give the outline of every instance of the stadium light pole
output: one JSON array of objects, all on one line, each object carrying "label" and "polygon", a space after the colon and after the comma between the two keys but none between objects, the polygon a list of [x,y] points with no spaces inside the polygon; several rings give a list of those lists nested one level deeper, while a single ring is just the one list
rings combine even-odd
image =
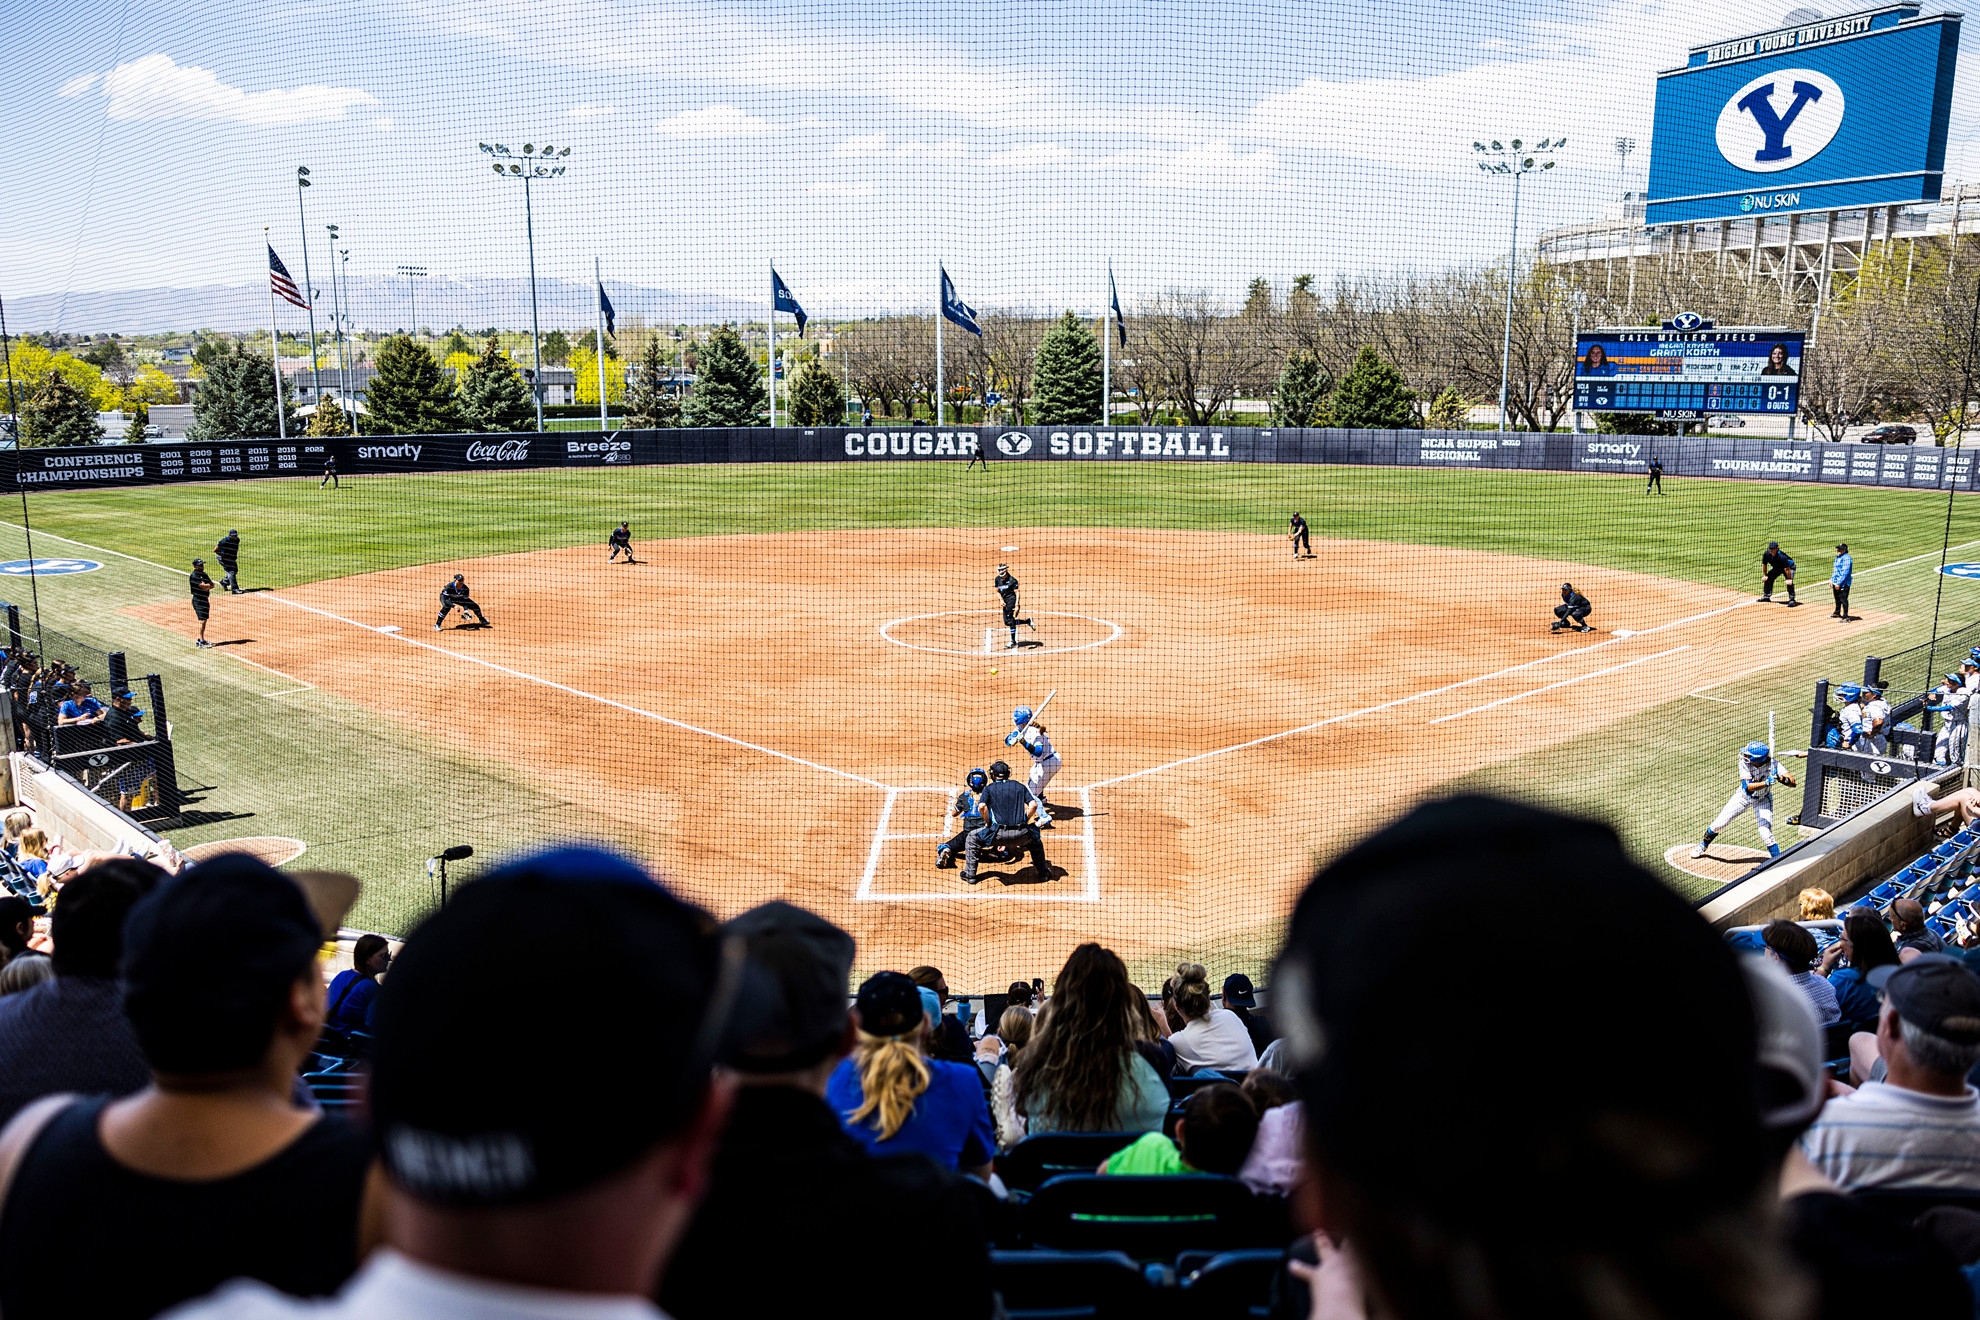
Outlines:
[{"label": "stadium light pole", "polygon": [[305,287],[308,291],[308,309],[313,388],[316,396],[316,407],[321,405],[322,390],[316,346],[316,332],[314,322],[314,304],[316,292],[311,286],[310,265],[308,255],[307,225],[303,202],[304,190],[312,186],[309,168],[305,165],[297,167],[296,180],[298,192],[299,221],[305,270]]},{"label": "stadium light pole", "polygon": [[1514,189],[1511,248],[1509,253],[1503,333],[1501,383],[1498,405],[1498,432],[1505,432],[1508,399],[1511,317],[1516,275],[1520,186],[1525,175],[1551,170],[1557,164],[1550,156],[1565,145],[1565,139],[1542,139],[1530,148],[1525,147],[1520,139],[1514,138],[1509,147],[1494,139],[1489,145],[1474,141],[1474,151],[1485,158],[1478,161],[1479,168],[1488,175],[1512,177]]},{"label": "stadium light pole", "polygon": [[410,333],[417,340],[419,332],[417,323],[416,304],[416,280],[429,274],[425,267],[416,265],[398,265],[397,274],[407,278],[409,291],[409,299],[411,320]]},{"label": "stadium light pole", "polygon": [[533,372],[532,387],[539,434],[544,430],[542,407],[543,384],[533,239],[533,217],[530,186],[533,180],[560,177],[565,174],[567,167],[559,163],[571,154],[572,148],[555,149],[547,144],[540,149],[527,142],[519,155],[503,145],[480,143],[478,148],[493,159],[493,168],[496,174],[505,178],[521,178],[524,188],[531,303]]},{"label": "stadium light pole", "polygon": [[339,273],[337,244],[340,240],[339,226],[332,224],[326,226],[330,239],[331,276],[333,299],[333,319],[339,360],[340,410],[345,411],[351,422],[352,432],[356,432],[355,413],[350,396],[348,359],[345,347],[345,322]]}]

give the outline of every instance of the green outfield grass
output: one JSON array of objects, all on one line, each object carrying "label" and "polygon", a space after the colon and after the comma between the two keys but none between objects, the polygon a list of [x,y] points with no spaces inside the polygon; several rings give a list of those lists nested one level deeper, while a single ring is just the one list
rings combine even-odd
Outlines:
[{"label": "green outfield grass", "polygon": [[[1865,651],[1888,653],[1925,638],[1937,607],[1948,627],[1980,617],[1980,582],[1939,579],[1935,556],[1948,530],[1948,498],[1931,492],[1672,479],[1660,500],[1626,477],[1330,467],[1001,463],[986,475],[952,463],[650,468],[345,478],[341,490],[319,490],[314,479],[198,484],[156,489],[37,493],[28,498],[37,556],[87,554],[71,541],[178,568],[232,526],[242,532],[247,583],[277,587],[388,568],[600,541],[624,517],[641,539],[822,529],[952,526],[1094,526],[1282,534],[1288,513],[1303,510],[1319,544],[1313,584],[1355,581],[1358,566],[1323,538],[1364,538],[1424,544],[1426,570],[1440,545],[1555,558],[1741,588],[1756,586],[1759,549],[1773,537],[1799,557],[1811,616],[1826,615],[1828,562],[1836,539],[1851,541],[1860,575],[1855,606],[1905,616],[1873,630],[1842,625],[1819,651],[1696,697],[1685,697],[1451,783],[1513,792],[1612,819],[1637,855],[1685,893],[1696,890],[1659,860],[1668,845],[1697,835],[1730,791],[1732,747],[1764,732],[1766,710],[1776,710],[1782,746],[1803,745],[1812,679],[1859,674]],[[243,834],[287,834],[309,841],[308,864],[352,869],[369,883],[354,920],[378,929],[403,930],[430,899],[421,861],[444,846],[469,839],[485,851],[548,834],[595,834],[599,827],[583,801],[560,798],[509,767],[444,749],[320,690],[288,694],[284,680],[119,613],[131,605],[184,598],[182,575],[111,556],[104,572],[40,580],[40,605],[47,625],[132,657],[132,672],[165,675],[185,779],[197,789],[191,822],[168,833],[179,844]],[[1269,951],[1269,926],[1187,953],[1252,966]],[[1980,502],[1961,497],[1951,504],[1950,541],[1980,541]],[[18,504],[0,511],[0,554],[25,555]],[[1369,821],[1344,819],[1310,845],[1317,859]],[[1329,636],[1307,623],[1296,640],[1324,664]],[[1467,598],[1461,589],[1450,598],[1449,633],[1464,629]],[[1439,781],[1435,753],[1426,755],[1422,780],[1396,789],[1409,794]],[[1727,842],[1754,843],[1750,816],[1733,827]],[[1780,819],[1799,807],[1799,792],[1780,791]],[[1433,737],[1466,737],[1463,725],[1443,725]]]}]

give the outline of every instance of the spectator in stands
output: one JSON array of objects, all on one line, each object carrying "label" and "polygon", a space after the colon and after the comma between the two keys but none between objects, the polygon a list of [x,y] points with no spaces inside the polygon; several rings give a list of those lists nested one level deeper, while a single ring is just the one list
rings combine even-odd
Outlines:
[{"label": "spectator in stands", "polygon": [[930,1025],[920,988],[904,974],[882,971],[862,983],[854,1006],[859,1029],[853,1054],[838,1065],[827,1084],[826,1098],[850,1134],[876,1153],[921,1151],[943,1168],[955,1168],[987,1180],[996,1145],[979,1075],[973,1065],[922,1056],[921,1047]]},{"label": "spectator in stands", "polygon": [[1227,1082],[1198,1087],[1185,1102],[1172,1139],[1159,1132],[1149,1132],[1107,1158],[1098,1168],[1101,1174],[1130,1175],[1165,1175],[1201,1173],[1235,1176],[1249,1155],[1258,1129],[1258,1115],[1251,1102],[1239,1086]]},{"label": "spectator in stands", "polygon": [[[142,1320],[238,1277],[252,1278],[294,1295],[333,1292],[356,1268],[370,1151],[363,1133],[294,1100],[294,1082],[321,1029],[323,1006],[317,950],[326,933],[298,884],[251,856],[230,853],[161,883],[132,909],[125,927],[124,1006],[151,1069],[151,1085],[126,1098],[48,1096],[19,1112],[0,1144],[21,1153],[0,1211],[0,1276],[0,1312],[14,1320],[87,1315],[102,1320]],[[87,1231],[45,1231],[57,1225],[87,1226]]]},{"label": "spectator in stands", "polygon": [[1171,1037],[1179,1062],[1195,1070],[1245,1072],[1258,1065],[1258,1056],[1244,1022],[1235,1014],[1212,1003],[1207,971],[1202,964],[1183,962],[1168,983],[1169,997],[1186,1024]]},{"label": "spectator in stands", "polygon": [[[1776,1253],[1766,1200],[1774,1165],[1761,1134],[1754,1074],[1755,1029],[1737,957],[1685,901],[1631,860],[1609,827],[1503,800],[1470,795],[1426,803],[1352,848],[1317,874],[1298,902],[1274,977],[1274,1010],[1304,1101],[1312,1189],[1305,1206],[1346,1249],[1328,1245],[1319,1290],[1331,1297],[1338,1274],[1355,1272],[1374,1298],[1373,1312],[1397,1320],[1492,1316],[1513,1317],[1755,1320],[1792,1314],[1793,1278]],[[1571,893],[1576,928],[1604,935],[1550,945],[1545,1015],[1550,1041],[1508,1067],[1503,1033],[1479,1029],[1479,1013],[1532,1008],[1529,996],[1482,1002],[1476,957],[1478,934],[1531,907],[1535,893]],[[1439,1138],[1460,1096],[1472,1140]],[[1663,1084],[1660,1060],[1684,1059],[1682,1084]]]},{"label": "spectator in stands", "polygon": [[[925,1048],[931,1057],[951,1062],[967,1064],[972,1061],[973,1052],[966,1025],[953,1016],[938,1011],[931,1019]],[[921,966],[913,969],[907,974],[917,987],[933,990],[937,997],[938,1007],[950,1003],[948,984],[940,969],[930,966]]]},{"label": "spectator in stands", "polygon": [[1279,1073],[1261,1068],[1250,1071],[1241,1087],[1259,1114],[1258,1131],[1251,1150],[1237,1176],[1256,1193],[1288,1196],[1304,1177],[1303,1143],[1303,1106],[1291,1081]]},{"label": "spectator in stands", "polygon": [[31,813],[24,809],[7,812],[4,822],[4,849],[8,857],[15,857],[17,853],[19,836],[34,824],[34,819]]},{"label": "spectator in stands", "polygon": [[1820,1025],[1826,1028],[1842,1021],[1835,987],[1811,970],[1818,953],[1814,936],[1807,929],[1792,921],[1777,918],[1763,929],[1762,938],[1770,955],[1781,963],[1816,1011]]},{"label": "spectator in stands", "polygon": [[51,842],[46,832],[38,827],[31,826],[21,832],[17,840],[17,861],[23,872],[33,879],[44,896],[50,891],[47,876],[51,854]]},{"label": "spectator in stands", "polygon": [[1922,953],[1942,953],[1946,951],[1942,938],[1926,926],[1926,915],[1922,906],[1916,899],[1901,898],[1893,902],[1890,910],[1896,945],[1901,961],[1907,948]]},{"label": "spectator in stands", "polygon": [[1136,1015],[1145,1012],[1145,999],[1134,992],[1120,957],[1098,944],[1088,943],[1077,946],[1056,978],[1046,1012],[1015,1069],[1016,1101],[1031,1134],[1062,1131],[1080,1132],[1159,1131],[1169,1107],[1168,1090],[1157,1070],[1137,1049]]},{"label": "spectator in stands", "polygon": [[[136,859],[119,859],[89,869],[68,886],[51,919],[53,980],[0,1001],[0,1125],[31,1101],[56,1092],[125,1095],[149,1083],[150,1070],[123,1008],[116,977],[122,952],[125,917],[161,877],[156,869]],[[196,965],[195,949],[180,952]]]},{"label": "spectator in stands", "polygon": [[[675,899],[632,864],[602,851],[572,848],[546,852],[503,866],[466,886],[410,935],[381,994],[369,1106],[383,1167],[384,1240],[338,1297],[324,1304],[289,1300],[258,1283],[235,1283],[172,1320],[458,1320],[462,1317],[651,1317],[650,1295],[695,1210],[732,1089],[711,1070],[742,972],[740,949],[720,941],[703,913]],[[571,949],[553,993],[508,995],[490,1012],[490,992],[511,978],[516,948]],[[513,1067],[519,1040],[528,1042],[528,1067]]]},{"label": "spectator in stands", "polygon": [[1275,1037],[1268,1019],[1257,1011],[1255,991],[1250,978],[1240,972],[1226,977],[1222,992],[1223,1006],[1243,1024],[1256,1053],[1262,1055]]},{"label": "spectator in stands", "polygon": [[990,1076],[993,1123],[999,1151],[1007,1151],[1026,1136],[1025,1118],[1018,1110],[1016,1099],[1015,1069],[1019,1058],[1037,1030],[1038,1022],[1027,1007],[1014,1004],[1006,1008],[999,1022],[997,1036],[1003,1044],[1003,1056]]},{"label": "spectator in stands", "polygon": [[1881,917],[1872,909],[1852,909],[1844,918],[1842,937],[1824,954],[1820,968],[1836,991],[1841,1018],[1851,1031],[1872,1030],[1878,1019],[1880,999],[1866,977],[1879,966],[1895,966],[1900,961]]},{"label": "spectator in stands", "polygon": [[0,967],[16,958],[28,953],[33,932],[34,906],[25,898],[12,894],[0,897]]},{"label": "spectator in stands", "polygon": [[1938,1188],[1980,1192],[1980,1093],[1966,1083],[1966,1076],[1980,1060],[1980,978],[1953,958],[1926,954],[1875,979],[1882,981],[1885,998],[1877,1027],[1877,1047],[1886,1069],[1884,1081],[1868,1081],[1853,1093],[1831,1098],[1803,1139],[1802,1145],[1815,1169],[1847,1191],[1869,1188]]},{"label": "spectator in stands", "polygon": [[356,940],[353,952],[353,966],[333,978],[326,994],[325,1027],[335,1031],[371,1032],[376,1006],[380,978],[389,967],[392,957],[388,941],[383,936],[367,933]]},{"label": "spectator in stands", "polygon": [[[988,1262],[974,1199],[966,1182],[915,1153],[874,1156],[843,1128],[824,1098],[828,1079],[856,1039],[844,997],[855,945],[847,933],[804,909],[776,901],[744,913],[723,927],[725,934],[742,939],[761,985],[739,1005],[741,1020],[729,1062],[738,1083],[735,1105],[710,1171],[709,1189],[658,1292],[659,1303],[677,1320],[766,1320],[820,1312],[820,1292],[869,1246],[871,1225],[885,1221],[940,1227],[888,1264],[888,1286],[936,1316],[987,1317],[992,1309]],[[763,1268],[766,1250],[775,1251],[775,1269]]]},{"label": "spectator in stands", "polygon": [[27,952],[8,961],[4,968],[0,968],[0,997],[10,996],[32,988],[52,978],[54,974],[52,959],[44,954]]},{"label": "spectator in stands", "polygon": [[[1798,920],[1802,922],[1825,922],[1835,918],[1834,898],[1826,891],[1817,887],[1802,890],[1798,897],[1799,909]],[[1817,942],[1818,953],[1826,951],[1838,937],[1831,927],[1814,927],[1809,930]]]},{"label": "spectator in stands", "polygon": [[1139,986],[1129,984],[1132,1006],[1129,1014],[1136,1048],[1155,1070],[1159,1078],[1166,1082],[1175,1074],[1176,1060],[1175,1048],[1165,1027],[1164,1016],[1157,1013],[1153,1003]]}]

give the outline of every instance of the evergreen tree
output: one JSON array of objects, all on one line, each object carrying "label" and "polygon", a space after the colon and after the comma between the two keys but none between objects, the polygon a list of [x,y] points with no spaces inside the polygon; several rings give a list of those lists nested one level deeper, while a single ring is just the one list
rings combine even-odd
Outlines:
[{"label": "evergreen tree", "polygon": [[1288,355],[1274,389],[1272,419],[1275,425],[1283,427],[1310,427],[1328,425],[1326,396],[1333,389],[1334,381],[1311,351],[1296,349]]},{"label": "evergreen tree", "polygon": [[1035,356],[1032,397],[1039,425],[1075,425],[1099,423],[1102,419],[1102,352],[1098,340],[1070,309],[1041,341]]},{"label": "evergreen tree", "polygon": [[664,370],[658,336],[649,336],[640,361],[634,370],[623,403],[625,426],[634,429],[655,429],[677,427],[681,424],[681,409],[678,399],[666,390]]},{"label": "evergreen tree", "polygon": [[1273,311],[1273,291],[1270,282],[1262,277],[1256,277],[1249,283],[1246,300],[1240,314],[1245,318],[1255,320],[1269,317]]},{"label": "evergreen tree", "polygon": [[308,429],[309,436],[319,438],[336,438],[350,434],[349,418],[340,402],[331,400],[327,395],[319,399]]},{"label": "evergreen tree", "polygon": [[[216,352],[206,365],[204,378],[194,400],[195,420],[187,431],[186,439],[197,444],[247,439],[271,439],[282,433],[278,425],[276,391],[271,362],[237,341],[229,350]],[[297,430],[284,398],[283,405],[288,435]]]},{"label": "evergreen tree", "polygon": [[560,329],[554,329],[542,338],[541,348],[544,364],[552,366],[562,366],[567,364],[572,350],[572,345],[568,336]]},{"label": "evergreen tree", "polygon": [[732,326],[724,323],[700,344],[694,390],[684,409],[685,424],[692,427],[745,427],[759,425],[759,410],[767,409],[767,398],[761,373],[752,356]]},{"label": "evergreen tree", "polygon": [[485,431],[521,432],[533,430],[535,425],[534,403],[527,384],[515,366],[500,349],[495,338],[490,337],[481,356],[461,374],[456,391],[456,397],[463,420],[470,429]]},{"label": "evergreen tree", "polygon": [[1434,397],[1429,408],[1427,422],[1428,428],[1444,430],[1463,429],[1469,424],[1470,402],[1453,386],[1448,386]]},{"label": "evergreen tree", "polygon": [[463,430],[463,425],[450,384],[429,352],[406,335],[388,337],[378,350],[375,373],[367,393],[367,407],[372,421],[382,432],[390,434],[432,434]]},{"label": "evergreen tree", "polygon": [[836,425],[844,419],[845,397],[839,380],[815,359],[804,364],[791,380],[788,414],[789,424],[800,426]]},{"label": "evergreen tree", "polygon": [[1421,424],[1415,408],[1416,393],[1408,389],[1401,372],[1380,359],[1372,347],[1363,346],[1352,368],[1334,390],[1332,410],[1334,426],[1358,428],[1418,428]]},{"label": "evergreen tree", "polygon": [[464,335],[460,329],[456,329],[450,332],[444,346],[443,358],[457,354],[473,354],[472,342]]},{"label": "evergreen tree", "polygon": [[21,448],[55,446],[93,445],[101,440],[94,401],[78,389],[66,374],[51,370],[21,406],[18,442]]},{"label": "evergreen tree", "polygon": [[148,406],[140,400],[126,405],[127,421],[124,439],[128,443],[142,443],[145,439],[144,431],[148,423]]}]

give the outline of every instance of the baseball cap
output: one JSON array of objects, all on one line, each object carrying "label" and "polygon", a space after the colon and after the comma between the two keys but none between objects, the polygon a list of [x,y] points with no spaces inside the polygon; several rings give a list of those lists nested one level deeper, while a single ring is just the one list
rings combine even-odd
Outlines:
[{"label": "baseball cap", "polygon": [[1223,985],[1222,995],[1225,1006],[1256,1007],[1254,985],[1246,975],[1240,973],[1228,976]]},{"label": "baseball cap", "polygon": [[1777,549],[1779,545],[1778,541],[1774,541],[1770,540],[1768,543],[1768,549]]},{"label": "baseball cap", "polygon": [[1919,1029],[1962,1045],[1980,1044],[1980,979],[1958,959],[1944,954],[1924,954],[1902,965],[1877,967],[1865,979],[1881,992],[1899,1017]]},{"label": "baseball cap", "polygon": [[906,974],[887,971],[874,974],[860,985],[855,1002],[861,1030],[875,1037],[892,1037],[905,1035],[914,1030],[924,1019],[926,1008],[920,989]]},{"label": "baseball cap", "polygon": [[316,954],[325,934],[300,885],[245,852],[214,857],[162,882],[132,909],[126,921],[123,964],[124,1008],[149,1064],[160,1073],[198,1075],[251,1067],[266,1055],[277,1022],[298,980],[314,972]]},{"label": "baseball cap", "polygon": [[723,926],[724,933],[741,938],[755,975],[739,991],[737,1031],[726,1061],[741,1073],[782,1073],[810,1067],[832,1055],[842,1041],[848,1016],[845,992],[855,953],[855,941],[845,931],[809,910],[775,900],[744,912]]},{"label": "baseball cap", "polygon": [[112,696],[113,700],[133,699],[133,694],[128,688],[119,688],[112,691]]},{"label": "baseball cap", "polygon": [[1848,552],[1848,547],[1847,543],[1837,543],[1836,549],[1841,552]]},{"label": "baseball cap", "polygon": [[1797,1135],[1812,1121],[1824,1104],[1823,1031],[1810,1001],[1781,964],[1763,956],[1747,956],[1739,959],[1754,1009],[1761,1123],[1769,1132]]},{"label": "baseball cap", "polygon": [[193,566],[202,566],[204,562],[203,558],[195,557],[192,561]]},{"label": "baseball cap", "polygon": [[[422,1201],[465,1208],[534,1203],[585,1188],[625,1168],[689,1122],[703,1100],[744,959],[741,940],[721,938],[707,914],[680,901],[629,860],[595,848],[570,847],[524,856],[472,881],[410,934],[377,999],[370,1102],[384,1169],[399,1187]],[[555,992],[490,997],[493,989],[513,983],[517,957],[542,947],[562,950]],[[517,1041],[528,1041],[529,1065],[492,1079],[490,1069],[513,1056]]]}]

